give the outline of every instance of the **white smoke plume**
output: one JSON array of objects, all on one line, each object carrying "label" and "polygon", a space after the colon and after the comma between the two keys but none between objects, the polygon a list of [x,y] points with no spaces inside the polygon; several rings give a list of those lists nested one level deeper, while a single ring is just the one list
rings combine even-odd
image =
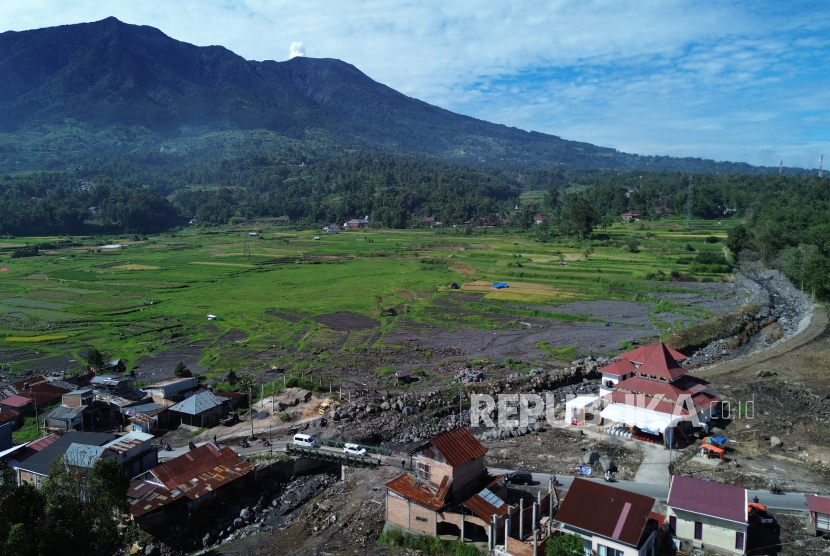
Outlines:
[{"label": "white smoke plume", "polygon": [[302,42],[292,42],[290,46],[290,51],[289,58],[292,58],[305,55],[305,48]]}]

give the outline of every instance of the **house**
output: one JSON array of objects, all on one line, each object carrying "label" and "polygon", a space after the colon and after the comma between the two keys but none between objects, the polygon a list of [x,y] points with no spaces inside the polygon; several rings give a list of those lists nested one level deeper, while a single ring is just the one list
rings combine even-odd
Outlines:
[{"label": "house", "polygon": [[747,489],[711,481],[676,475],[672,477],[667,504],[670,534],[686,542],[694,548],[709,549],[736,554],[745,554],[746,537],[748,525],[747,504]]},{"label": "house", "polygon": [[200,386],[196,377],[186,377],[182,378],[174,378],[165,380],[151,384],[142,389],[152,397],[154,403],[171,406],[183,400],[190,395]]},{"label": "house", "polygon": [[[57,431],[65,432],[77,430],[83,431],[92,428],[92,421],[91,412],[89,412],[89,406],[69,406],[61,405],[54,409],[44,416],[44,425],[46,429],[52,432]],[[89,416],[85,419],[85,414],[87,411]]]},{"label": "house", "polygon": [[135,477],[157,466],[158,462],[158,452],[152,444],[153,435],[138,431],[132,431],[103,445],[104,450],[103,457],[115,459],[128,477]]},{"label": "house", "polygon": [[84,407],[86,406],[91,407],[95,399],[95,393],[93,389],[89,388],[85,389],[79,389],[70,391],[62,396],[62,405],[69,407]]},{"label": "house", "polygon": [[600,556],[655,556],[658,522],[652,511],[655,502],[653,498],[583,479],[575,478],[555,517],[557,529],[562,532],[575,534],[581,537],[585,553]]},{"label": "house", "polygon": [[815,535],[827,535],[830,531],[830,498],[813,495],[805,495],[808,510],[810,514],[812,528]]},{"label": "house", "polygon": [[618,356],[620,360],[599,369],[601,376],[600,395],[606,407],[600,412],[604,425],[626,427],[634,439],[663,444],[672,443],[677,428],[688,434],[693,426],[707,426],[720,401],[718,396],[708,391],[708,382],[690,375],[679,363],[685,356],[661,343],[641,347]]},{"label": "house", "polygon": [[103,375],[97,375],[90,382],[90,387],[96,390],[118,395],[130,392],[133,388],[133,379],[127,376]]},{"label": "house", "polygon": [[58,437],[54,435],[48,435],[26,444],[21,444],[5,450],[0,451],[0,461],[5,463],[14,470],[24,461],[53,443]]},{"label": "house", "polygon": [[543,223],[548,221],[547,217],[543,215],[535,215],[533,218],[533,222],[535,225],[539,225]]},{"label": "house", "polygon": [[[62,436],[25,460],[12,467],[16,472],[16,477],[19,485],[26,483],[32,484],[36,488],[40,488],[56,461],[63,457],[72,444],[77,444],[87,446],[102,446],[116,439],[115,435],[105,433],[83,432],[71,432]],[[76,447],[75,451],[80,450]]]},{"label": "house", "polygon": [[628,212],[622,213],[621,218],[622,216],[622,220],[627,222],[639,220],[639,212],[637,211],[630,211]]},{"label": "house", "polygon": [[462,541],[468,536],[487,537],[491,551],[498,544],[503,545],[507,554],[543,556],[547,538],[532,534],[550,502],[550,492],[525,505],[523,497],[518,504],[508,502],[510,496],[516,499],[516,493],[509,492],[504,480],[505,476],[491,476],[484,467],[484,456],[487,450],[465,426],[444,433],[410,452],[409,474],[405,472],[386,483],[386,528],[398,528],[410,533],[433,535],[457,535]]},{"label": "house", "polygon": [[331,225],[324,226],[323,231],[326,233],[338,233],[341,231],[341,227],[339,225],[335,224],[329,224]]},{"label": "house", "polygon": [[168,406],[162,404],[152,403],[142,403],[139,405],[133,406],[122,410],[123,415],[134,424],[140,423],[140,429],[144,432],[150,432],[156,428],[166,426],[169,422],[170,418],[170,414]]},{"label": "house", "polygon": [[395,371],[394,375],[396,383],[396,386],[400,385],[401,381],[407,384],[411,382],[411,370],[403,370],[401,371]]},{"label": "house", "polygon": [[362,219],[352,219],[343,224],[343,228],[353,229],[364,228],[368,227],[369,223],[368,217]]},{"label": "house", "polygon": [[4,411],[0,411],[0,451],[4,451],[10,449],[13,444],[12,435],[15,425],[19,413],[13,410],[8,410]]},{"label": "house", "polygon": [[104,365],[101,371],[107,374],[124,374],[126,371],[126,367],[122,359],[116,359]]},{"label": "house", "polygon": [[254,468],[252,464],[239,457],[231,448],[226,446],[220,449],[212,443],[208,443],[183,455],[157,466],[138,476],[132,481],[128,494],[132,518],[144,529],[151,529],[169,519],[181,515],[187,515],[207,502],[216,501],[227,496],[229,489],[245,482]]},{"label": "house", "polygon": [[14,410],[21,414],[33,409],[33,404],[31,399],[20,395],[13,395],[0,400],[0,410],[5,411]]},{"label": "house", "polygon": [[230,408],[230,404],[227,398],[217,396],[209,391],[204,391],[196,394],[176,404],[169,408],[170,412],[177,414],[181,420],[182,424],[197,427],[203,427],[217,419]]}]

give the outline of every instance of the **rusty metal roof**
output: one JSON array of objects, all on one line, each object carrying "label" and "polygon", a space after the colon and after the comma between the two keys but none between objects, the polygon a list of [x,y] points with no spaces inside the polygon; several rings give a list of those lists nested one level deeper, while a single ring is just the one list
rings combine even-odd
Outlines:
[{"label": "rusty metal roof", "polygon": [[137,480],[133,480],[127,493],[128,498],[130,498],[130,512],[133,516],[138,517],[148,514],[165,505],[178,500],[182,499],[181,491],[177,490],[171,491],[164,487],[145,481]]},{"label": "rusty metal roof", "polygon": [[451,467],[456,468],[471,460],[476,459],[485,455],[487,450],[474,436],[466,427],[461,427],[438,435],[429,442],[444,458]]},{"label": "rusty metal roof", "polygon": [[26,397],[18,395],[12,395],[2,400],[0,400],[0,404],[10,407],[19,408],[31,403],[30,399]]},{"label": "rusty metal roof", "polygon": [[156,417],[141,413],[130,418],[132,422],[141,426],[152,425],[153,422],[157,422],[158,420]]},{"label": "rusty metal roof", "polygon": [[411,475],[404,473],[384,485],[389,489],[408,499],[425,506],[434,510],[440,510],[446,506],[444,499],[437,496],[439,489],[431,488],[426,482],[417,480]]},{"label": "rusty metal roof", "polygon": [[490,523],[494,514],[502,518],[508,511],[509,507],[506,503],[487,489],[484,490],[474,495],[462,504],[486,522]]},{"label": "rusty metal roof", "polygon": [[655,501],[653,498],[575,477],[554,519],[566,525],[612,539],[633,547],[638,547]]},{"label": "rusty metal roof", "polygon": [[199,447],[154,468],[149,471],[157,480],[171,491],[179,490],[190,499],[196,499],[215,489],[242,477],[254,469],[253,465],[239,457],[230,447],[225,446],[221,450],[211,443]]},{"label": "rusty metal roof", "polygon": [[0,424],[6,423],[6,422],[14,420],[20,415],[19,412],[13,409],[8,410],[0,411]]}]

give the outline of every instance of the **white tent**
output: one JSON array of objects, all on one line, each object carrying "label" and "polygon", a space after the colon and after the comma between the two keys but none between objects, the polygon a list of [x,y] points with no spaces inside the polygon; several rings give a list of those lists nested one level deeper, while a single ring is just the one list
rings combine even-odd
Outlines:
[{"label": "white tent", "polygon": [[621,403],[616,403],[608,406],[600,413],[601,417],[609,421],[620,423],[630,426],[635,426],[644,431],[654,434],[662,434],[667,427],[676,425],[679,422],[684,420],[683,416],[664,413]]},{"label": "white tent", "polygon": [[566,424],[570,424],[574,422],[581,423],[584,419],[584,414],[591,406],[599,401],[599,396],[579,396],[566,402],[566,407],[565,420]]}]

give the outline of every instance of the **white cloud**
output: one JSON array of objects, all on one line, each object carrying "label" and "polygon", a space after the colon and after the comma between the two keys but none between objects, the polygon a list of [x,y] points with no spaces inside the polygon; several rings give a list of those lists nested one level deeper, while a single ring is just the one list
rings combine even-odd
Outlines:
[{"label": "white cloud", "polygon": [[289,49],[289,59],[300,56],[305,56],[305,48],[302,42],[292,42]]},{"label": "white cloud", "polygon": [[650,0],[623,3],[616,0],[488,0],[354,1],[186,0],[164,3],[111,0],[76,0],[57,8],[51,0],[0,3],[0,25],[15,30],[101,19],[112,14],[125,22],[155,26],[174,38],[200,45],[220,44],[249,59],[285,59],[285,45],[290,43],[289,57],[303,51],[293,43],[298,35],[314,47],[314,56],[344,59],[381,83],[439,106],[487,120],[645,154],[674,154],[767,163],[771,151],[785,158],[785,164],[817,166],[816,150],[830,151],[827,123],[830,95],[824,81],[830,14],[822,5],[761,0],[691,0],[681,3]]}]

